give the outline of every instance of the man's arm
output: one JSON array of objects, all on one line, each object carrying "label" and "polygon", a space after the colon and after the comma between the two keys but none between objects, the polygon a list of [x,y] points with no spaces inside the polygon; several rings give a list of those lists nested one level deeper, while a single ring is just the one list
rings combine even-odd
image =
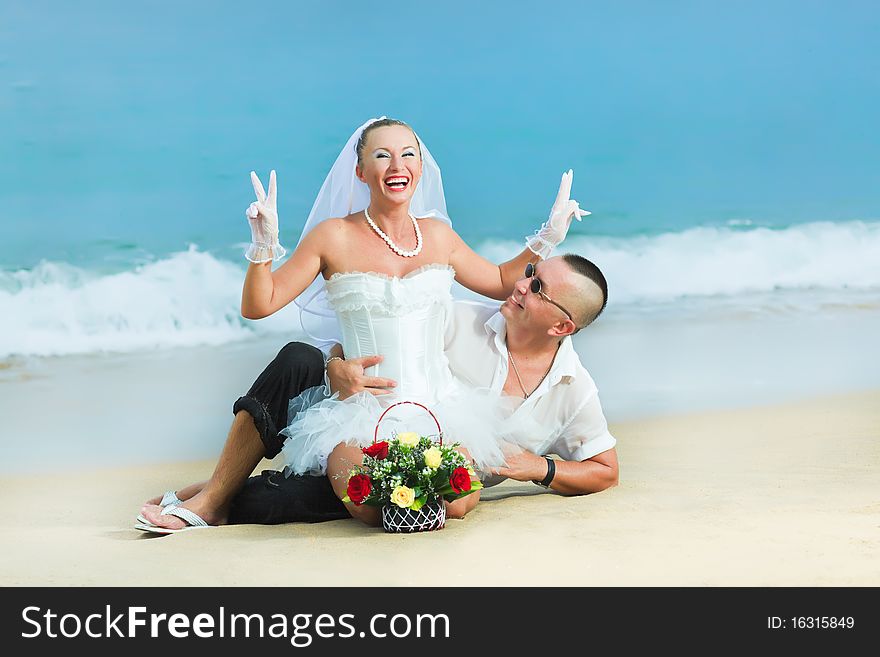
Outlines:
[{"label": "man's arm", "polygon": [[[569,461],[558,459],[554,461],[556,468],[555,476],[550,484],[550,488],[565,495],[578,495],[599,492],[618,484],[618,461],[615,447],[582,461]],[[528,451],[524,451],[506,458],[508,467],[493,469],[492,473],[511,478],[520,481],[542,481],[548,473],[548,464],[545,458]]]},{"label": "man's arm", "polygon": [[364,390],[376,396],[388,393],[396,384],[395,380],[379,377],[370,377],[365,375],[365,370],[383,361],[383,356],[379,355],[357,358],[346,360],[341,345],[337,343],[333,345],[330,351],[331,360],[326,364],[327,383],[332,393],[339,393],[339,399],[344,399]]}]

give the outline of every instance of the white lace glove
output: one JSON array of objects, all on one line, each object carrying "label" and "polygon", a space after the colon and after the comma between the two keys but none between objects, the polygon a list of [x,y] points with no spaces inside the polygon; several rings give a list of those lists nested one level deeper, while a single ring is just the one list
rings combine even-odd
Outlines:
[{"label": "white lace glove", "polygon": [[543,259],[547,259],[555,247],[565,239],[567,233],[573,217],[577,217],[578,221],[592,213],[580,209],[577,202],[570,199],[570,195],[573,173],[571,169],[562,175],[559,191],[547,221],[532,235],[526,237],[526,244],[528,248]]},{"label": "white lace glove", "polygon": [[250,175],[257,198],[247,209],[246,215],[250,224],[252,236],[252,242],[244,255],[248,260],[255,263],[261,263],[281,259],[286,254],[286,250],[280,244],[277,211],[277,194],[276,173],[272,169],[269,180],[269,191],[267,195],[256,173],[252,171]]}]

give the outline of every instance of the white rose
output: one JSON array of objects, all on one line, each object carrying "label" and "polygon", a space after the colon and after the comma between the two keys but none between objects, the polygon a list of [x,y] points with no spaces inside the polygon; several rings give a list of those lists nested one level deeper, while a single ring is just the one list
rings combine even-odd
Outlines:
[{"label": "white rose", "polygon": [[426,466],[433,469],[437,469],[441,465],[442,459],[442,452],[435,446],[433,446],[423,452]]},{"label": "white rose", "polygon": [[402,508],[407,508],[411,506],[415,499],[414,490],[405,486],[398,486],[393,491],[391,495],[391,502]]},{"label": "white rose", "polygon": [[400,444],[410,447],[413,447],[417,445],[420,439],[420,435],[415,432],[403,432],[397,434],[397,439]]}]

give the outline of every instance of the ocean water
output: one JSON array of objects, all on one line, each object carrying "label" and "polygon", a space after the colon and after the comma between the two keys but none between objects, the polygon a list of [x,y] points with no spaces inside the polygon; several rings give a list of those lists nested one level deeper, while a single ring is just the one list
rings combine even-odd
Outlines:
[{"label": "ocean water", "polygon": [[[609,306],[605,317],[678,317],[683,322],[695,316],[741,317],[768,314],[808,315],[843,308],[880,311],[880,222],[805,223],[784,230],[700,227],[652,236],[620,237],[570,235],[564,249],[583,254],[599,264],[609,280]],[[258,323],[241,318],[239,307],[246,262],[240,257],[229,258],[194,247],[109,271],[64,262],[44,261],[33,267],[0,272],[0,315],[3,319],[0,357],[65,355],[98,352],[123,352],[157,348],[221,344],[273,334],[295,336],[301,332],[298,310],[292,305]],[[488,258],[499,262],[519,251],[518,240],[486,239],[477,248]],[[459,297],[470,297],[466,291],[458,290]]]},{"label": "ocean water", "polygon": [[232,343],[274,333],[296,335],[299,320],[291,309],[257,323],[241,319],[238,308],[248,228],[243,212],[253,197],[247,172],[278,170],[282,240],[292,247],[327,170],[351,131],[368,117],[385,114],[411,121],[441,165],[453,225],[474,248],[493,260],[505,259],[546,217],[562,171],[574,168],[573,197],[594,214],[573,228],[564,248],[595,260],[610,279],[609,317],[730,317],[781,310],[806,316],[833,308],[877,309],[880,299],[880,90],[877,83],[879,10],[871,3],[746,2],[724,7],[711,3],[563,3],[546,12],[518,2],[395,7],[393,15],[359,3],[261,3],[259,10],[223,3],[59,3],[6,1],[0,11],[0,358],[39,357]]}]

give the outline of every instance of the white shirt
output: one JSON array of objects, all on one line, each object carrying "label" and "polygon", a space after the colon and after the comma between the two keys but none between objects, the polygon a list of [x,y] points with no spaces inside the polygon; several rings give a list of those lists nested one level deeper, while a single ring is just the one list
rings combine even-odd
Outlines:
[{"label": "white shirt", "polygon": [[[617,440],[609,433],[598,395],[598,389],[573,348],[570,337],[562,340],[550,371],[535,391],[511,413],[518,430],[516,441],[522,448],[540,455],[554,453],[566,460],[582,461],[613,448]],[[508,353],[506,345],[506,321],[498,310],[498,306],[468,301],[456,301],[447,323],[445,335],[445,352],[454,375],[474,386],[490,388],[500,394],[508,375]]]}]

